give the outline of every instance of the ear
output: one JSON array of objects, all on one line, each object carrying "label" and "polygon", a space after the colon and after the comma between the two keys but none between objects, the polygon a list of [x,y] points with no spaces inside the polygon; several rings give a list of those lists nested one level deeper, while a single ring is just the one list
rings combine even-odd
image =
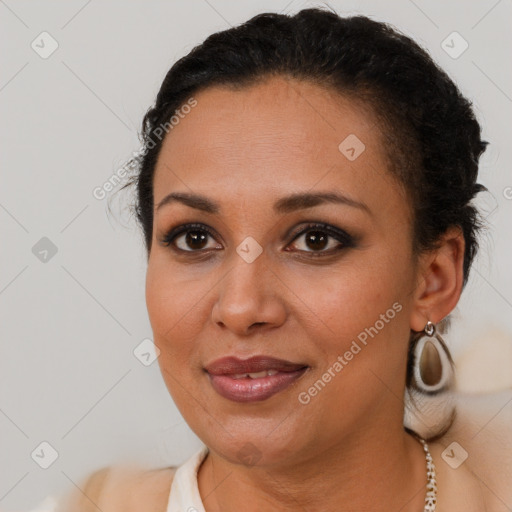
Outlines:
[{"label": "ear", "polygon": [[448,315],[456,307],[462,291],[463,277],[463,267],[465,244],[463,233],[459,227],[452,227],[441,238],[438,248],[420,255],[417,276],[417,283],[413,297],[413,302],[411,310],[410,327],[413,331],[422,331],[429,320],[436,324]]}]

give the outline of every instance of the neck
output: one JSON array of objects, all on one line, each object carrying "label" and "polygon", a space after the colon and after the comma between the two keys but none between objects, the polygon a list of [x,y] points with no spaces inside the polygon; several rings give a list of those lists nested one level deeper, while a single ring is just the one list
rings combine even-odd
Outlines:
[{"label": "neck", "polygon": [[272,510],[278,512],[285,512],[306,509],[330,511],[355,510],[378,512],[397,510],[404,512],[423,512],[426,480],[426,464],[423,448],[419,442],[401,428],[395,431],[362,433],[319,453],[305,457],[299,462],[262,467],[257,466],[249,467],[231,463],[210,450],[198,473],[198,487],[207,512],[221,512]]}]

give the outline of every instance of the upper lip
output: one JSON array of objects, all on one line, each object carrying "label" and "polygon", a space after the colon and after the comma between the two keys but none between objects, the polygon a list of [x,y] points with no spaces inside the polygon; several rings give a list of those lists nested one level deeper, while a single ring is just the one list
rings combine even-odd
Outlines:
[{"label": "upper lip", "polygon": [[283,372],[292,372],[306,367],[308,365],[301,363],[296,363],[285,360],[263,355],[257,355],[244,360],[231,356],[218,359],[204,367],[208,373],[214,375],[227,375],[249,373],[253,373],[272,369]]}]

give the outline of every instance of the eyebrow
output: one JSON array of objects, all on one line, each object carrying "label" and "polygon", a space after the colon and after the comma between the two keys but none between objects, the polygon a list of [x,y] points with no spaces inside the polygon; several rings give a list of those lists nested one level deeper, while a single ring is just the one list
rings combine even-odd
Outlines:
[{"label": "eyebrow", "polygon": [[[274,207],[274,211],[279,214],[289,213],[299,210],[314,207],[326,203],[342,204],[363,210],[370,214],[372,213],[366,204],[355,200],[345,195],[326,191],[327,192],[305,193],[296,193],[282,198],[275,202]],[[155,210],[157,211],[166,205],[176,202],[181,203],[189,207],[203,211],[212,214],[218,214],[221,209],[220,205],[216,202],[205,196],[197,194],[181,192],[175,192],[167,195],[158,203]]]}]

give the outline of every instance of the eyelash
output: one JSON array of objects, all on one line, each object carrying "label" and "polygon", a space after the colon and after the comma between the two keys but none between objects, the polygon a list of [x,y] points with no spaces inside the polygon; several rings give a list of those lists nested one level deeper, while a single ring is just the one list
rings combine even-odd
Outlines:
[{"label": "eyelash", "polygon": [[[328,256],[341,250],[350,248],[355,246],[355,238],[344,231],[321,222],[308,223],[308,224],[299,231],[291,235],[292,239],[290,243],[296,241],[299,237],[312,231],[319,231],[340,242],[341,246],[330,250],[312,251],[298,251],[314,257]],[[204,232],[214,239],[216,236],[213,230],[204,224],[196,223],[189,223],[173,228],[161,239],[161,243],[167,247],[173,246],[172,250],[182,254],[184,253],[197,254],[204,252],[211,251],[211,249],[185,250],[179,248],[173,243],[180,235],[185,234],[191,231],[199,231]]]}]

